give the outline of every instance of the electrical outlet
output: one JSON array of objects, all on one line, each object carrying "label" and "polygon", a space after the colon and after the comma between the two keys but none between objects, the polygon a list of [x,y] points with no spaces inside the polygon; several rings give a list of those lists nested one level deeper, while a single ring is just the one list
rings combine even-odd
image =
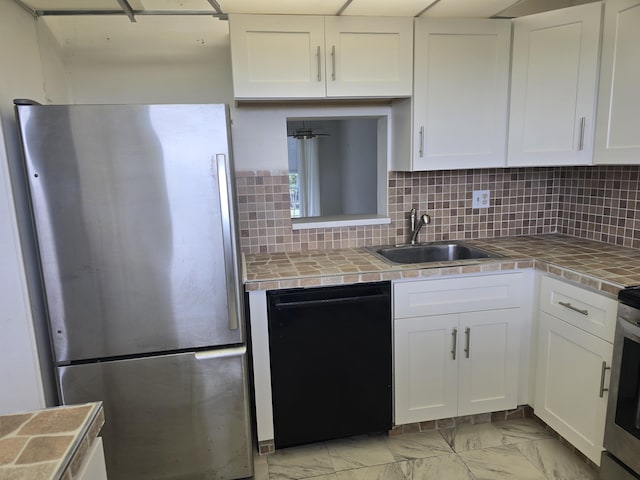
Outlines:
[{"label": "electrical outlet", "polygon": [[479,190],[473,191],[472,204],[472,208],[477,209],[485,208],[489,208],[490,204],[490,190]]}]

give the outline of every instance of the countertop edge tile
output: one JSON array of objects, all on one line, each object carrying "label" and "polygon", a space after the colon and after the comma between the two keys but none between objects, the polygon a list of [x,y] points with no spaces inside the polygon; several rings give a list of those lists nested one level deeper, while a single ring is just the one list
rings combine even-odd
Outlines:
[{"label": "countertop edge tile", "polygon": [[544,235],[490,238],[467,240],[461,242],[503,255],[498,258],[422,264],[393,265],[383,261],[367,251],[364,247],[347,249],[285,253],[243,255],[245,291],[253,291],[322,286],[390,280],[420,278],[493,272],[532,268],[561,277],[567,281],[579,284],[603,294],[615,297],[620,289],[632,285],[640,285],[640,261],[637,268],[627,269],[631,262],[640,260],[640,250],[559,234]]},{"label": "countertop edge tile", "polygon": [[[16,427],[5,431],[1,439],[24,439],[24,447],[10,462],[0,465],[0,479],[4,472],[13,472],[17,479],[23,478],[29,480],[29,472],[40,465],[47,465],[46,472],[39,471],[39,475],[47,475],[52,480],[60,480],[74,477],[104,423],[104,414],[102,402],[92,402],[85,404],[54,407],[31,412],[0,415],[0,421],[3,417],[11,421],[12,418],[24,417],[22,423]],[[54,439],[72,438],[64,448],[60,448],[60,443],[47,443],[47,438]],[[42,456],[38,457],[37,447],[43,448]],[[30,442],[36,450],[27,451]]]}]

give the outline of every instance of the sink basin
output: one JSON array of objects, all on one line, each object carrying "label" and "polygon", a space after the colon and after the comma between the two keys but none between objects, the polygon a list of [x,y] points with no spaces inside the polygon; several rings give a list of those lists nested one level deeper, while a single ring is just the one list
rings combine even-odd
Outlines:
[{"label": "sink basin", "polygon": [[388,262],[396,264],[402,264],[442,262],[471,259],[493,258],[497,258],[501,256],[481,249],[456,242],[450,242],[448,243],[426,244],[371,247],[367,248],[370,252]]}]

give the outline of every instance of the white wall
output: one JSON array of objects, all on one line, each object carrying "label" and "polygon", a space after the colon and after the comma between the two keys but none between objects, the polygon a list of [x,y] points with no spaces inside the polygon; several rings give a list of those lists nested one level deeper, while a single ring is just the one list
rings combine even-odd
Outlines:
[{"label": "white wall", "polygon": [[339,149],[341,142],[342,131],[337,121],[324,121],[312,124],[331,136],[329,137],[318,137],[318,151],[320,171],[320,188],[321,214],[326,216],[343,214],[342,186],[341,165],[344,160]]},{"label": "white wall", "polygon": [[125,104],[146,103],[232,103],[233,95],[228,23],[211,17],[163,16],[139,16],[134,24],[126,16],[101,17],[47,17],[46,21],[62,46],[64,54],[64,63],[70,77],[71,103]]},{"label": "white wall", "polygon": [[38,42],[39,56],[42,70],[43,84],[45,95],[45,103],[68,103],[70,100],[70,88],[68,71],[66,66],[63,61],[63,56],[60,44],[46,23],[42,18],[36,21],[36,29]]},{"label": "white wall", "polygon": [[232,114],[233,118],[233,142],[236,170],[281,170],[286,171],[288,167],[287,156],[286,124],[287,118],[313,118],[324,119],[364,116],[376,117],[391,116],[391,107],[386,105],[346,104],[342,106],[333,105],[303,104],[268,104],[260,105],[254,104],[238,106]]},{"label": "white wall", "polygon": [[345,123],[342,147],[342,158],[349,158],[342,165],[341,174],[343,179],[341,196],[343,200],[345,214],[368,212],[376,212],[378,203],[377,194],[377,119],[371,119],[366,121],[349,119]]},{"label": "white wall", "polygon": [[[47,99],[46,86],[44,81],[38,45],[38,36],[45,37],[49,34],[28,14],[13,2],[1,1],[0,6],[0,62],[4,67],[0,76],[0,120],[2,128],[0,132],[0,333],[0,413],[40,408],[45,405],[45,397],[39,369],[39,360],[34,341],[34,331],[15,208],[10,180],[9,163],[19,162],[20,153],[13,112],[13,98],[30,98],[44,103]],[[52,89],[57,93],[66,91],[61,83],[52,82]],[[48,66],[54,76],[56,60],[52,59]],[[53,55],[56,47],[52,43],[49,53]]]}]

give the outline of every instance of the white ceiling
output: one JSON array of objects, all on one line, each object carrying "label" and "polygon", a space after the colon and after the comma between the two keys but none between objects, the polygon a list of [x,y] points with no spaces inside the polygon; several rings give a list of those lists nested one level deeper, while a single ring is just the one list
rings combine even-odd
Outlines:
[{"label": "white ceiling", "polygon": [[[157,12],[208,13],[215,13],[214,5],[219,5],[223,13],[298,14],[325,15],[336,15],[339,11],[343,15],[409,16],[444,17],[465,17],[486,18],[498,15],[505,16],[517,16],[594,1],[595,0],[127,0],[134,12],[138,14]],[[121,1],[115,0],[14,0],[41,15],[50,15],[56,12],[73,11],[122,11]]]}]

